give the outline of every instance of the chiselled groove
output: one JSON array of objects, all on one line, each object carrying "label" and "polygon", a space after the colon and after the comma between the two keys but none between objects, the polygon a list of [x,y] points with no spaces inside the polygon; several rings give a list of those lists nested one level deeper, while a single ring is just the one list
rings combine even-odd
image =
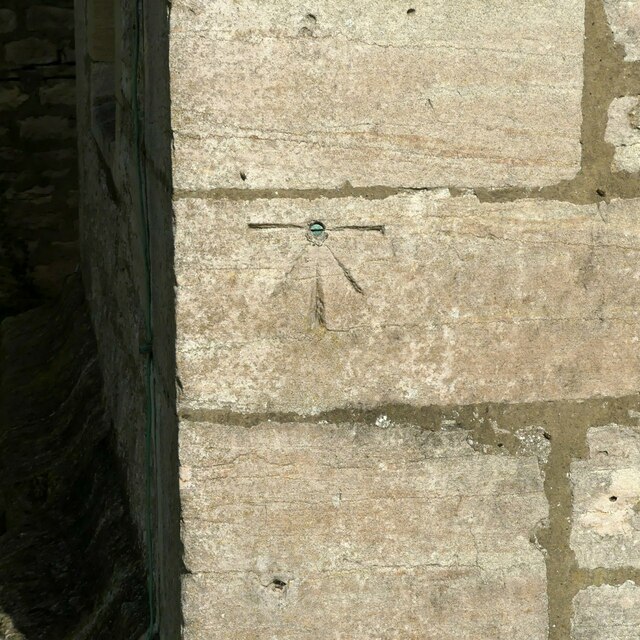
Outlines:
[{"label": "chiselled groove", "polygon": [[341,269],[347,280],[355,291],[360,294],[364,294],[364,291],[361,286],[360,286],[351,272],[341,261],[336,255],[330,246],[326,245],[336,262]]},{"label": "chiselled groove", "polygon": [[330,230],[341,231],[347,230],[370,231],[375,231],[380,233],[384,235],[386,231],[385,229],[385,225],[342,225],[331,228]]},{"label": "chiselled groove", "polygon": [[315,286],[313,302],[313,325],[326,328],[325,305],[324,294],[321,277],[318,264],[316,266],[316,271]]},{"label": "chiselled groove", "polygon": [[293,223],[249,223],[248,226],[251,229],[267,230],[272,229],[283,229],[292,228],[303,229],[305,226]]},{"label": "chiselled groove", "polygon": [[291,266],[285,274],[283,279],[274,289],[271,295],[274,296],[279,295],[283,291],[290,279],[292,274],[300,261],[306,252],[307,248],[308,247],[304,247],[296,256],[293,261]]}]

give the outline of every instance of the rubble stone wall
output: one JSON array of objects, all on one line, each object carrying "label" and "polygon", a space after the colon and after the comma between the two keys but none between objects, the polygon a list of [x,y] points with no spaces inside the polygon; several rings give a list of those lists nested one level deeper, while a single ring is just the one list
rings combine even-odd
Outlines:
[{"label": "rubble stone wall", "polygon": [[69,0],[7,0],[0,11],[0,317],[20,312],[60,293],[65,278],[78,267],[77,233],[78,223],[74,24],[73,2]]}]

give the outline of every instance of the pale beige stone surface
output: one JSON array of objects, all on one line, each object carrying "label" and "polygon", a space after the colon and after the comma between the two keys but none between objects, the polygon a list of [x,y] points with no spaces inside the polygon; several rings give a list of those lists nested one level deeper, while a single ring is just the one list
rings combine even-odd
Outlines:
[{"label": "pale beige stone surface", "polygon": [[640,627],[640,589],[630,580],[619,586],[604,585],[599,587],[593,586],[579,592],[574,600],[574,614],[572,626],[572,640],[638,640]]},{"label": "pale beige stone surface", "polygon": [[604,0],[605,9],[608,21],[614,35],[615,40],[618,44],[623,45],[625,53],[625,60],[631,61],[640,60],[640,0]]},{"label": "pale beige stone surface", "polygon": [[544,640],[547,632],[546,570],[543,555],[529,540],[548,513],[537,458],[483,455],[473,450],[463,429],[431,432],[381,419],[376,424],[317,424],[264,422],[250,428],[184,420],[180,429],[181,488],[184,556],[188,574],[183,579],[184,639],[369,639],[437,638],[441,640]]},{"label": "pale beige stone surface", "polygon": [[171,63],[172,118],[175,137],[174,182],[176,189],[200,190],[222,187],[281,188],[337,187],[349,180],[353,185],[430,186],[474,186],[545,185],[572,178],[579,170],[584,16],[584,0],[491,0],[439,0],[419,3],[410,14],[411,3],[397,0],[318,0],[314,2],[205,0],[178,0],[172,4]]},{"label": "pale beige stone surface", "polygon": [[[481,401],[528,401],[633,394],[640,386],[640,352],[638,348],[640,301],[640,219],[637,200],[583,206],[547,201],[482,204],[473,196],[449,198],[422,192],[375,200],[360,198],[277,199],[244,201],[187,199],[176,201],[177,346],[179,371],[184,387],[183,406],[310,413],[348,406],[376,406],[387,403],[432,404],[463,404]],[[328,238],[320,247],[307,240],[306,223],[321,219],[328,227]],[[249,228],[265,224],[297,224],[301,227]]]},{"label": "pale beige stone surface", "polygon": [[640,171],[640,96],[627,96],[612,100],[608,114],[608,121],[605,138],[610,144],[614,145],[615,149],[612,167],[613,171],[622,171],[635,172]]},{"label": "pale beige stone surface", "polygon": [[610,568],[631,567],[640,568],[640,429],[615,425],[589,429],[588,440],[590,454],[588,460],[572,462],[571,475],[574,495],[571,542],[579,566],[589,568],[605,567]]}]

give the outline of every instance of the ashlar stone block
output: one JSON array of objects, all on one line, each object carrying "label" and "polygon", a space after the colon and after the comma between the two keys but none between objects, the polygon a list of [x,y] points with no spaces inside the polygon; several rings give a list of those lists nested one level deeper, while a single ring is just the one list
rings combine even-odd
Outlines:
[{"label": "ashlar stone block", "polygon": [[608,111],[608,121],[605,138],[611,144],[615,147],[612,169],[618,171],[636,172],[640,171],[640,96],[626,96],[613,100]]},{"label": "ashlar stone block", "polygon": [[584,0],[435,0],[414,6],[403,0],[324,0],[296,3],[287,0],[178,0],[172,4],[171,65],[172,118],[175,144],[174,185],[178,190],[203,190],[222,187],[271,188],[302,188],[381,185],[414,187],[465,186],[541,186],[572,178],[579,171],[584,21]]},{"label": "ashlar stone block", "polygon": [[52,63],[57,61],[58,55],[56,46],[53,42],[39,38],[29,37],[17,41],[11,42],[5,45],[5,60],[11,65],[16,66],[46,64]]},{"label": "ashlar stone block", "polygon": [[11,32],[15,30],[17,26],[17,16],[15,12],[9,9],[2,8],[0,11],[0,33],[7,33]]},{"label": "ashlar stone block", "polygon": [[537,458],[478,454],[467,442],[468,433],[462,429],[432,432],[406,425],[387,424],[264,422],[251,427],[186,420],[180,426],[182,529],[187,574],[183,579],[184,640],[280,638],[284,640],[437,638],[441,640],[545,640],[548,629],[545,561],[542,553],[529,539],[548,513]]},{"label": "ashlar stone block", "polygon": [[39,90],[40,102],[44,105],[54,104],[71,105],[75,105],[76,99],[76,85],[75,80],[55,80],[43,85]]},{"label": "ashlar stone block", "polygon": [[60,7],[41,5],[37,5],[29,8],[26,13],[26,25],[28,30],[33,31],[41,31],[62,34],[73,31],[74,21],[74,14],[73,10]]},{"label": "ashlar stone block", "polygon": [[19,83],[11,83],[5,82],[0,90],[0,111],[7,111],[16,109],[29,99],[29,95],[23,92]]},{"label": "ashlar stone block", "polygon": [[[632,394],[640,387],[639,315],[640,311],[640,220],[637,201],[629,200],[583,206],[563,202],[524,200],[511,203],[482,203],[472,196],[449,198],[446,191],[407,193],[383,199],[347,198],[228,200],[182,198],[176,202],[177,347],[184,406],[251,411],[289,411],[306,414],[352,406],[459,404],[487,401],[518,402]],[[309,224],[321,223],[316,236]]]},{"label": "ashlar stone block", "polygon": [[588,433],[589,459],[572,462],[571,475],[574,497],[571,542],[579,566],[586,568],[614,568],[631,567],[640,568],[640,428],[624,427],[616,425],[610,425],[590,429]]},{"label": "ashlar stone block", "polygon": [[640,0],[604,0],[605,9],[608,21],[614,35],[615,41],[624,47],[625,55],[625,60],[630,61],[640,60]]},{"label": "ashlar stone block", "polygon": [[640,589],[633,581],[628,581],[618,586],[607,585],[601,586],[591,586],[579,592],[574,600],[574,616],[572,622],[572,640],[637,640],[640,627]]}]

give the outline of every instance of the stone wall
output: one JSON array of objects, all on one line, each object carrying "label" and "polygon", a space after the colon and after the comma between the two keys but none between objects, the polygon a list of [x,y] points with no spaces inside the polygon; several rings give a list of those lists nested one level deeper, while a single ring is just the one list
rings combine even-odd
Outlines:
[{"label": "stone wall", "polygon": [[97,360],[96,346],[82,290],[81,280],[78,274],[68,280],[63,292],[56,300],[5,320],[0,333],[0,633],[2,640],[133,639],[141,637],[148,624],[148,602],[144,578],[144,555],[140,554],[128,510],[120,463],[115,453],[113,431],[104,406],[103,383]]},{"label": "stone wall", "polygon": [[371,0],[285,1],[175,0],[170,38],[175,236],[177,370],[180,377],[180,470],[184,556],[184,639],[349,638],[468,640],[623,640],[637,636],[640,538],[638,464],[640,361],[639,345],[640,203],[638,121],[640,2],[609,0],[448,0],[412,3]]},{"label": "stone wall", "polygon": [[107,409],[115,429],[118,452],[124,464],[129,501],[152,584],[154,608],[151,624],[160,627],[161,638],[178,637],[179,542],[177,492],[177,437],[175,419],[174,313],[173,309],[172,222],[170,199],[170,144],[167,67],[167,7],[161,2],[144,2],[144,27],[140,30],[136,15],[141,3],[86,0],[76,4],[76,39],[78,54],[78,107],[80,163],[80,227],[82,267],[105,383]]},{"label": "stone wall", "polygon": [[66,276],[77,268],[77,175],[74,30],[73,2],[69,0],[37,1],[7,0],[0,11],[0,187],[2,203],[0,218],[0,318],[31,307],[59,293]]}]

